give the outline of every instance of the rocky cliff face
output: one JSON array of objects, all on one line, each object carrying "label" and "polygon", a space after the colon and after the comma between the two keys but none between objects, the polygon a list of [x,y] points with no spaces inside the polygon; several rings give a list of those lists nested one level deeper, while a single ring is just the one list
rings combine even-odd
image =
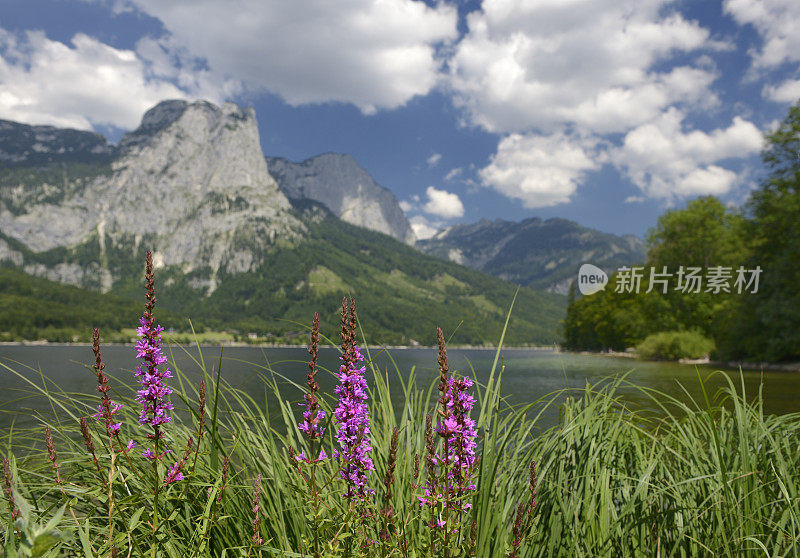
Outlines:
[{"label": "rocky cliff face", "polygon": [[475,224],[459,225],[448,228],[429,239],[419,241],[416,246],[425,253],[456,262],[526,286],[565,294],[582,263],[592,263],[610,272],[623,265],[641,263],[645,258],[644,242],[632,235],[618,236],[586,228],[566,219],[547,219],[530,218],[519,222],[481,220]]},{"label": "rocky cliff face", "polygon": [[267,164],[270,174],[274,176],[284,194],[293,200],[312,200],[323,204],[341,219],[349,223],[389,235],[408,244],[414,244],[416,239],[404,213],[392,192],[378,185],[366,171],[349,155],[344,154],[326,153],[296,164],[283,158],[267,157]]},{"label": "rocky cliff face", "polygon": [[[101,170],[90,180],[60,184],[37,181],[36,176],[7,174],[0,187],[0,258],[23,262],[23,268],[60,281],[84,285],[90,282],[86,275],[100,273],[102,287],[107,290],[118,278],[108,262],[108,251],[136,253],[142,242],[153,249],[157,266],[178,266],[184,273],[195,272],[194,283],[214,291],[219,270],[234,273],[257,268],[260,256],[278,242],[290,243],[302,237],[303,225],[292,215],[290,203],[267,171],[260,145],[254,111],[229,104],[218,107],[206,102],[165,101],[146,113],[139,128],[123,138],[109,167]],[[29,254],[50,254],[64,249],[94,255],[94,265],[70,265],[65,260],[49,266]],[[55,190],[50,201],[41,192]],[[21,196],[33,203],[18,203]]]}]

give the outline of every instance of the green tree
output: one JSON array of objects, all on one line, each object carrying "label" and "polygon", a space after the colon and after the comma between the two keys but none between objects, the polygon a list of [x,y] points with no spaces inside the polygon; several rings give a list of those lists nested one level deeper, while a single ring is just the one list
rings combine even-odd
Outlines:
[{"label": "green tree", "polygon": [[735,343],[731,344],[731,353],[739,357],[772,360],[797,360],[800,356],[800,100],[789,111],[777,130],[767,136],[767,145],[761,156],[769,172],[759,188],[752,195],[748,205],[751,218],[748,229],[755,247],[748,267],[760,266],[762,270],[758,292],[744,300],[733,331]]},{"label": "green tree", "polygon": [[[704,276],[709,267],[723,266],[731,269],[732,276],[737,267],[746,261],[750,249],[746,234],[746,221],[740,212],[727,207],[714,197],[702,197],[688,203],[685,208],[664,213],[647,236],[648,251],[639,292],[625,293],[615,292],[617,275],[611,275],[606,290],[588,297],[574,298],[570,301],[564,323],[564,335],[567,348],[592,350],[609,349],[621,350],[636,345],[650,335],[667,331],[698,331],[712,339],[729,331],[728,321],[716,319],[718,315],[731,313],[741,300],[733,294],[705,292],[705,284],[699,293],[684,293],[674,289],[678,268],[700,267]],[[666,267],[667,273],[674,274],[665,293],[657,283],[649,293],[651,267],[658,274]]]}]

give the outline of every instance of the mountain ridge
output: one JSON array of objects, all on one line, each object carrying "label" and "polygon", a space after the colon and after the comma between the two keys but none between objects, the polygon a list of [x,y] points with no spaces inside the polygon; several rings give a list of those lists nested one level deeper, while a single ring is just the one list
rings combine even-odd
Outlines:
[{"label": "mountain ridge", "polygon": [[282,157],[266,157],[268,169],[275,178],[284,194],[291,200],[309,199],[324,204],[339,218],[349,223],[387,234],[407,244],[413,245],[416,239],[409,223],[394,194],[389,190],[377,184],[365,169],[359,165],[350,154],[327,152],[306,159],[300,162],[294,162]]},{"label": "mountain ridge", "polygon": [[643,261],[645,256],[644,242],[633,235],[619,236],[584,227],[573,221],[561,218],[544,219],[533,217],[517,222],[496,219],[492,221],[484,219],[472,224],[455,225],[441,231],[429,239],[418,241],[417,247],[425,253],[450,260],[526,286],[566,294],[582,263],[592,263],[610,272],[622,265],[629,265]]}]

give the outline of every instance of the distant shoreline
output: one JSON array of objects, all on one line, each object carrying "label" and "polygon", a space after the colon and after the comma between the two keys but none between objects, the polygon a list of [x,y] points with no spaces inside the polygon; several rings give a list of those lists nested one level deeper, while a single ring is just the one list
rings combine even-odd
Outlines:
[{"label": "distant shoreline", "polygon": [[[305,348],[308,344],[262,343],[228,342],[211,343],[207,342],[200,343],[200,348],[217,348],[221,347],[244,348]],[[35,341],[22,341],[0,342],[0,346],[34,346],[91,347],[92,343],[84,342],[52,342],[41,340]],[[413,349],[430,350],[439,348],[434,345],[371,345],[365,347],[371,350],[389,349],[393,350],[402,349]],[[559,349],[552,346],[504,346],[503,349],[518,350],[530,350],[546,352],[563,352]],[[448,345],[448,349],[469,350],[497,350],[497,346],[483,345]],[[113,346],[126,347],[135,347],[136,343],[126,343],[113,342],[109,343],[102,343],[103,347]],[[185,347],[195,347],[196,343],[171,343],[167,342],[164,344]],[[319,348],[338,348],[338,345],[330,345],[320,344]]]},{"label": "distant shoreline", "polygon": [[[786,372],[800,372],[800,362],[781,363],[765,362],[760,363],[737,361],[720,361],[705,359],[687,360],[689,359],[681,359],[677,361],[666,361],[689,365],[703,365],[711,367],[717,367],[725,369],[739,369],[751,371]],[[603,352],[581,351],[571,351],[563,350],[560,352],[590,356],[638,359],[637,354],[630,352],[623,352],[611,351]]]},{"label": "distant shoreline", "polygon": [[[725,369],[773,372],[800,372],[800,362],[782,363],[760,363],[733,361],[714,361],[705,359],[689,360],[682,359],[678,361],[668,361],[688,365],[702,365]],[[603,357],[638,359],[635,353],[611,351],[604,352],[582,351],[570,351],[549,345],[547,346],[503,346],[503,350],[523,350]],[[200,348],[306,348],[306,344],[265,343],[249,344],[251,343],[226,341],[217,343],[200,343]],[[83,342],[51,342],[42,340],[29,341],[0,342],[0,347],[7,346],[23,346],[34,347],[38,346],[91,347],[91,343]],[[408,349],[431,350],[437,349],[437,346],[419,345],[367,345],[368,350],[404,350]],[[455,350],[497,350],[497,346],[471,345],[448,345],[448,349]],[[135,343],[115,343],[102,343],[103,346],[135,347]],[[193,347],[197,344],[168,343],[169,345],[185,347]],[[338,345],[321,345],[320,348],[338,348]]]}]

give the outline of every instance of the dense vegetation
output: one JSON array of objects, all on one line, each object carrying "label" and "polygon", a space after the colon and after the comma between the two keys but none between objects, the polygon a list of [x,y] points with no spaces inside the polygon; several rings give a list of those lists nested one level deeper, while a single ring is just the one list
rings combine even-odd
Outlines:
[{"label": "dense vegetation", "polygon": [[[452,343],[477,345],[496,342],[504,325],[505,311],[517,291],[513,284],[458,265],[427,256],[387,236],[342,222],[320,208],[301,209],[308,227],[308,238],[294,246],[278,246],[265,253],[256,254],[264,261],[258,271],[235,274],[220,271],[217,276],[219,286],[209,295],[193,282],[197,275],[169,268],[158,271],[162,278],[160,304],[174,315],[188,316],[197,330],[233,331],[238,339],[247,340],[250,332],[269,342],[301,342],[302,325],[315,310],[320,312],[323,328],[337,324],[337,302],[345,293],[357,296],[364,308],[360,318],[370,336],[369,342],[403,344],[429,339],[437,320],[453,334]],[[78,298],[77,289],[30,278],[37,291],[22,291],[14,286],[24,282],[22,273],[16,271],[17,283],[0,282],[0,294],[15,295],[15,308],[36,308],[36,313],[27,316],[6,306],[0,312],[0,332],[6,331],[6,337],[45,338],[65,341],[63,333],[56,334],[49,326],[71,330],[68,336],[88,337],[90,322],[82,318],[87,311],[35,302],[43,288],[51,300]],[[560,338],[557,326],[564,312],[566,297],[522,288],[517,295],[517,313],[512,318],[508,342],[515,345],[556,343]],[[105,256],[115,273],[125,278],[112,287],[113,299],[83,290],[81,301],[105,300],[110,314],[113,300],[128,299],[118,307],[116,321],[95,321],[108,329],[104,335],[111,340],[112,330],[131,325],[130,300],[141,301],[141,266],[147,238],[135,255],[132,250],[133,238],[127,246],[107,246]],[[13,247],[23,252],[26,260],[48,265],[61,260],[89,267],[100,258],[96,239],[75,249],[36,254],[17,244]],[[169,319],[166,325],[187,332],[189,320]],[[244,248],[249,239],[239,239]]]},{"label": "dense vegetation", "polygon": [[[110,294],[101,294],[35,277],[14,269],[0,268],[0,341],[10,341],[42,338],[60,342],[89,341],[93,327],[103,328],[105,341],[130,340],[130,335],[120,338],[113,334],[133,325],[141,313],[141,303]],[[175,327],[183,322],[168,312],[163,312],[162,316],[165,327]]]},{"label": "dense vegetation", "polygon": [[[635,346],[651,335],[661,332],[691,331],[714,342],[719,358],[775,361],[800,359],[800,192],[800,106],[798,102],[774,133],[768,135],[763,157],[769,173],[742,210],[729,208],[713,197],[700,198],[689,203],[685,209],[669,211],[660,217],[657,225],[647,237],[648,250],[640,292],[617,292],[618,274],[610,277],[607,289],[597,294],[579,298],[572,291],[564,325],[565,345],[571,348],[595,350],[609,349],[622,350]],[[730,292],[710,292],[705,283],[697,294],[675,290],[675,277],[665,294],[655,282],[651,293],[649,271],[661,272],[665,266],[673,275],[682,267],[701,267],[704,274],[712,267],[722,266],[731,270]],[[740,293],[734,286],[739,267],[748,270],[761,269],[757,292],[751,287]]]}]

